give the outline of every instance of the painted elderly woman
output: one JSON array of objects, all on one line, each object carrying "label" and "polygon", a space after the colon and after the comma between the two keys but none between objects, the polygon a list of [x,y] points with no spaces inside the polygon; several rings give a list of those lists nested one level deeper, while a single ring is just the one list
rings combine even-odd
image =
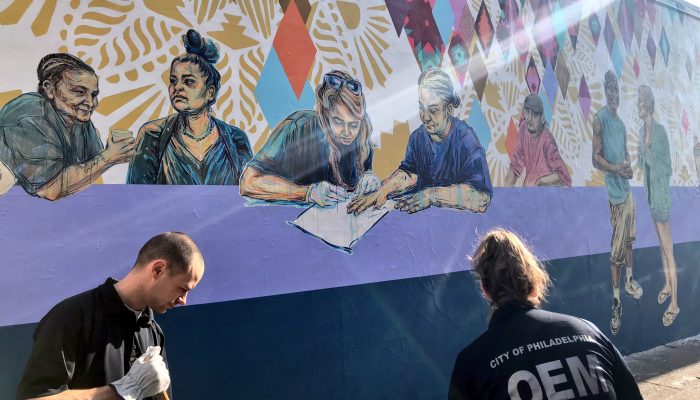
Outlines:
[{"label": "painted elderly woman", "polygon": [[663,126],[658,123],[653,117],[655,103],[653,93],[650,87],[643,85],[639,87],[638,107],[639,116],[643,123],[641,131],[642,141],[639,148],[639,166],[643,172],[648,201],[660,244],[661,256],[665,279],[665,283],[657,298],[659,304],[663,304],[670,296],[670,303],[663,316],[662,322],[665,327],[672,324],[680,311],[677,301],[677,279],[676,266],[670,229],[670,210],[671,206],[670,187],[670,179],[672,171],[670,148],[667,134]]},{"label": "painted elderly woman", "polygon": [[211,112],[211,105],[215,103],[220,86],[221,77],[214,65],[219,57],[218,47],[211,40],[202,38],[195,30],[189,30],[183,38],[186,54],[176,57],[171,64],[168,89],[170,100],[176,114],[146,123],[139,131],[136,155],[129,167],[126,183],[139,184],[211,185],[237,185],[243,168],[253,155],[245,132],[214,117]]},{"label": "painted elderly woman", "polygon": [[348,212],[360,213],[371,206],[378,208],[384,205],[388,198],[400,196],[395,205],[397,209],[410,213],[414,213],[432,206],[453,208],[475,212],[484,212],[489,205],[492,194],[492,187],[484,149],[481,145],[473,129],[464,122],[453,116],[455,109],[460,105],[460,99],[456,96],[449,76],[438,68],[430,68],[421,74],[418,81],[419,91],[419,114],[423,124],[411,134],[403,161],[395,172],[385,180],[377,191],[354,199],[348,207]]},{"label": "painted elderly woman", "polygon": [[263,147],[248,164],[241,179],[240,190],[242,195],[262,200],[314,203],[325,207],[350,199],[350,192],[363,193],[376,189],[380,183],[379,179],[371,173],[373,152],[370,141],[371,125],[366,111],[365,100],[361,84],[345,72],[333,71],[324,75],[323,82],[316,89],[316,110],[305,110],[294,112],[276,127]]}]

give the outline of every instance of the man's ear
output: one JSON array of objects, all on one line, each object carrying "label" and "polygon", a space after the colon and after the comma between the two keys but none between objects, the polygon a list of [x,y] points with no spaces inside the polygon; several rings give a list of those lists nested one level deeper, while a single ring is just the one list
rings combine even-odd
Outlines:
[{"label": "man's ear", "polygon": [[156,279],[166,273],[167,266],[167,262],[166,261],[161,259],[156,259],[158,260],[153,260],[149,265],[150,271],[153,278]]},{"label": "man's ear", "polygon": [[55,89],[54,84],[50,81],[48,80],[44,80],[41,84],[43,90],[46,97],[52,100],[54,99],[55,95]]}]

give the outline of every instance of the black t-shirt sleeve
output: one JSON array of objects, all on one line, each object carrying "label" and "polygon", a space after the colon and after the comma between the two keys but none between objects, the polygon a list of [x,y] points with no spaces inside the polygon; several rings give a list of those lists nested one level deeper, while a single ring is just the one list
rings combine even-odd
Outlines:
[{"label": "black t-shirt sleeve", "polygon": [[620,353],[614,345],[610,342],[608,338],[603,335],[603,341],[605,345],[609,349],[612,359],[612,369],[611,373],[613,381],[613,385],[618,398],[623,399],[639,400],[643,399],[638,386],[628,366]]},{"label": "black t-shirt sleeve", "polygon": [[80,313],[65,303],[61,303],[54,308],[41,320],[34,333],[32,350],[17,391],[17,399],[24,399],[43,396],[53,395],[69,389],[68,385],[74,375],[78,358],[80,332],[81,328]]}]

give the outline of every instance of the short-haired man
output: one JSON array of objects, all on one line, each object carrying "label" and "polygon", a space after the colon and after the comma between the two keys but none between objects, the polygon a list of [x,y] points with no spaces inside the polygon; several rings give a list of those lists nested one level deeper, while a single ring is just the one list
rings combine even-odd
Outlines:
[{"label": "short-haired man", "polygon": [[423,124],[410,135],[404,159],[398,169],[382,183],[377,191],[356,197],[348,207],[348,212],[357,214],[372,206],[376,208],[383,206],[389,197],[402,195],[395,204],[395,208],[408,213],[414,213],[432,206],[454,208],[476,212],[485,212],[490,202],[492,194],[491,180],[484,149],[472,128],[463,121],[453,116],[455,110],[460,104],[460,98],[455,94],[451,80],[447,74],[438,68],[429,68],[421,74],[418,80],[419,92],[419,114]]},{"label": "short-haired man", "polygon": [[571,186],[571,179],[567,168],[561,157],[555,140],[548,128],[543,113],[543,105],[542,100],[537,94],[529,94],[524,100],[524,113],[525,119],[519,128],[517,142],[512,156],[508,173],[506,179],[507,186],[514,186],[521,174],[525,173],[523,186]]},{"label": "short-haired man", "polygon": [[134,139],[128,137],[115,141],[110,133],[105,150],[98,133],[91,121],[91,116],[98,103],[98,77],[91,67],[76,57],[66,53],[55,53],[43,57],[37,69],[39,84],[37,93],[25,93],[12,100],[0,110],[0,160],[12,173],[19,184],[31,195],[53,200],[70,195],[86,188],[112,166],[129,161],[134,155]]},{"label": "short-haired man", "polygon": [[[64,300],[50,310],[35,329],[32,351],[17,391],[17,399],[41,397],[48,399],[122,399],[131,400],[148,398],[168,389],[170,381],[165,354],[163,332],[153,318],[153,312],[163,313],[179,304],[185,304],[188,292],[196,286],[204,272],[204,261],[201,253],[191,238],[184,233],[166,232],[153,237],[143,246],[131,271],[120,281],[110,278],[102,285]],[[157,346],[163,351],[160,356],[157,349],[148,349]]]},{"label": "short-haired man", "polygon": [[621,268],[626,265],[625,293],[638,300],[643,295],[643,289],[633,277],[632,264],[632,245],[636,236],[635,206],[633,197],[631,193],[629,181],[633,176],[626,141],[626,129],[624,124],[617,114],[617,109],[619,105],[619,90],[617,77],[614,72],[608,71],[605,75],[604,85],[607,105],[596,114],[593,121],[592,161],[594,167],[604,172],[609,202],[610,216],[613,231],[611,245],[611,268],[613,291],[613,303],[610,327],[613,334],[617,334],[621,324],[620,280]]}]

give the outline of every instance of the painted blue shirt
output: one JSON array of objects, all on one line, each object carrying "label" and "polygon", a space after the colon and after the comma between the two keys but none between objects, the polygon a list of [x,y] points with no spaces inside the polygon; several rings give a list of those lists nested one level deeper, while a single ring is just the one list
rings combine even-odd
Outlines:
[{"label": "painted blue shirt", "polygon": [[0,110],[0,159],[14,174],[18,183],[29,193],[33,195],[60,173],[65,168],[83,163],[102,152],[103,145],[92,122],[74,124],[70,129],[47,98],[38,93],[26,93],[12,100]]},{"label": "painted blue shirt", "polygon": [[136,155],[130,163],[126,183],[133,184],[209,185],[238,185],[243,168],[253,155],[245,132],[218,119],[213,118],[220,136],[201,161],[189,152],[181,138],[184,121],[182,116],[175,114],[168,117],[160,124],[145,124],[137,146]]},{"label": "painted blue shirt", "polygon": [[[606,106],[595,115],[601,125],[601,129],[603,148],[603,155],[606,161],[610,163],[617,164],[623,163],[627,158],[626,137],[626,127],[618,115],[613,116]],[[630,191],[630,187],[629,180],[618,175],[609,172],[605,172],[605,182],[608,194],[609,202],[614,205],[623,203],[627,198]]]},{"label": "painted blue shirt", "polygon": [[399,168],[407,172],[418,176],[418,181],[415,190],[420,190],[426,187],[447,186],[466,183],[478,191],[492,195],[492,187],[485,152],[472,128],[463,121],[451,116],[450,132],[445,140],[441,142],[436,142],[431,139],[425,127],[422,125],[411,134],[404,158]]}]

